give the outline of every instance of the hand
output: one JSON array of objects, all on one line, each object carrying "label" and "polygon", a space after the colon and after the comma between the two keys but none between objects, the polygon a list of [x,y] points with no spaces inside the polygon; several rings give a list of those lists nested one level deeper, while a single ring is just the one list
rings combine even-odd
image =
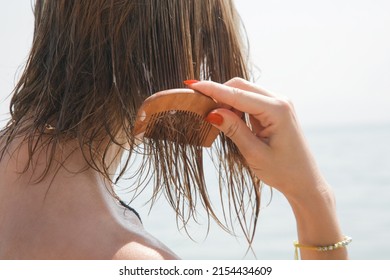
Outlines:
[{"label": "hand", "polygon": [[[308,148],[297,120],[293,105],[286,99],[275,95],[245,80],[238,78],[234,78],[223,85],[208,81],[204,81],[191,84],[190,87],[197,90],[221,103],[231,106],[232,109],[220,108],[211,112],[206,119],[219,129],[235,143],[251,168],[262,181],[282,192],[287,198],[301,200],[309,194],[312,198],[313,193],[322,193],[328,190],[327,185],[322,177]],[[237,115],[237,111],[249,113],[251,128]]]},{"label": "hand", "polygon": [[[277,189],[285,195],[289,202],[296,218],[299,242],[306,245],[316,246],[334,244],[344,239],[338,222],[332,190],[321,175],[305,140],[294,110],[292,103],[285,98],[279,97],[243,79],[235,78],[224,84],[220,84],[208,81],[197,82],[188,85],[192,88],[201,92],[226,105],[209,113],[206,119],[220,130],[235,143],[251,168],[260,180]],[[301,258],[306,259],[347,259],[347,251],[345,247],[337,250],[323,252],[308,250],[301,250]],[[240,117],[241,111],[249,114],[249,127]]]}]

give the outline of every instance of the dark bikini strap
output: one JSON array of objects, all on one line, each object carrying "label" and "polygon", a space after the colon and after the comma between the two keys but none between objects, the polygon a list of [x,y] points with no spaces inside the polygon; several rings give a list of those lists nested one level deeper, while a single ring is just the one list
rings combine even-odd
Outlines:
[{"label": "dark bikini strap", "polygon": [[135,209],[131,207],[121,200],[119,200],[119,201],[121,205],[134,213],[140,221],[142,224],[142,222],[141,218],[139,214]]}]

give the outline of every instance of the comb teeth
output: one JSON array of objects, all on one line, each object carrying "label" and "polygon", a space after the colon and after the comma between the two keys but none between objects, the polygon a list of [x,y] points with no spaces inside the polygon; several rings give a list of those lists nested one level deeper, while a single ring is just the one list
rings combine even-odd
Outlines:
[{"label": "comb teeth", "polygon": [[144,137],[156,140],[165,140],[178,143],[201,146],[205,141],[207,136],[212,128],[212,127],[208,122],[204,121],[203,117],[193,112],[181,110],[170,110],[157,113],[151,115],[148,124],[146,128]]},{"label": "comb teeth", "polygon": [[135,121],[133,132],[137,139],[142,139],[142,137],[158,140],[165,140],[179,143],[186,144],[210,147],[219,134],[219,130],[214,127],[204,120],[209,112],[219,107],[213,99],[202,94],[189,89],[171,89],[155,93],[146,99],[141,106],[137,114],[136,123]]}]

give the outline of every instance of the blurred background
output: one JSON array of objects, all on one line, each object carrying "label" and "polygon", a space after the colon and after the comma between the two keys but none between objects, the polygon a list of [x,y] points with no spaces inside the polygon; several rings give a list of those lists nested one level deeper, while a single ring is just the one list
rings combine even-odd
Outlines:
[{"label": "blurred background", "polygon": [[[269,90],[289,97],[294,103],[308,140],[322,171],[336,193],[339,216],[344,233],[353,237],[349,250],[351,259],[390,259],[390,156],[390,36],[390,0],[336,0],[320,1],[298,0],[294,1],[282,0],[264,1],[234,0],[246,28],[255,82]],[[264,188],[263,204],[253,248],[256,255],[250,253],[245,255],[247,245],[243,236],[233,237],[212,224],[206,239],[207,224],[191,224],[190,229],[195,241],[190,240],[185,233],[177,230],[173,211],[161,199],[151,211],[144,204],[147,200],[147,192],[131,204],[140,212],[146,229],[165,243],[184,259],[293,259],[293,242],[296,238],[295,221],[289,206],[283,196],[274,190],[271,204],[266,207],[271,195],[269,189]],[[4,125],[8,115],[9,96],[25,62],[31,45],[33,27],[32,0],[0,1],[0,126]],[[131,199],[127,189],[131,182],[123,181],[117,190],[125,200]],[[215,179],[211,174],[208,179],[211,185],[215,185]]]}]

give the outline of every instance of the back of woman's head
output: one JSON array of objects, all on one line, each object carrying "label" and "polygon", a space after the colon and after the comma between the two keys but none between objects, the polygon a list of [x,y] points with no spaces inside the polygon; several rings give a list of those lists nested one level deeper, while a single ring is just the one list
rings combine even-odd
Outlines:
[{"label": "back of woman's head", "polygon": [[[247,78],[248,74],[240,37],[239,19],[230,0],[142,0],[37,0],[35,7],[35,28],[32,49],[25,69],[15,89],[11,104],[11,120],[3,132],[4,143],[0,151],[3,156],[12,140],[22,135],[29,143],[30,165],[35,153],[44,147],[41,143],[51,146],[49,159],[55,155],[57,146],[63,142],[76,140],[89,166],[99,172],[108,179],[113,178],[109,171],[112,160],[105,157],[111,147],[119,148],[118,157],[127,151],[117,179],[123,175],[129,160],[139,148],[135,143],[132,133],[137,110],[145,98],[160,90],[182,87],[182,81],[189,79],[209,79],[219,82],[224,82],[236,76]],[[214,211],[209,200],[202,169],[202,148],[175,143],[169,143],[171,148],[165,149],[167,144],[162,140],[143,144],[143,158],[141,165],[135,172],[140,178],[136,187],[147,180],[144,173],[153,172],[155,184],[155,198],[160,191],[164,191],[184,224],[195,214],[195,206],[198,196],[208,215],[214,216]],[[234,144],[221,135],[215,148],[223,162],[217,164],[220,168],[221,183],[226,182],[227,195],[235,206],[228,206],[230,211],[237,212],[245,228],[245,215],[244,197],[248,196],[251,204],[254,200],[254,220],[256,220],[259,207],[259,190],[252,185],[258,183],[245,164]],[[175,158],[167,161],[156,160],[157,153],[162,158]],[[48,133],[48,124],[56,127]],[[183,205],[189,206],[185,211]]]}]

